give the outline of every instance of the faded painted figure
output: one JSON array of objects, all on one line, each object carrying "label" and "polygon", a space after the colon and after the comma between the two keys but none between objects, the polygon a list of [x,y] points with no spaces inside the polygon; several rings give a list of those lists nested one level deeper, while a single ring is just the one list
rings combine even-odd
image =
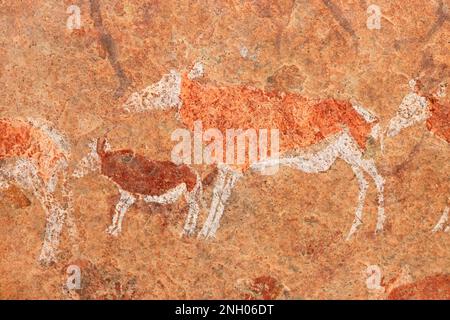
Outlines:
[{"label": "faded painted figure", "polygon": [[372,178],[378,191],[378,215],[376,231],[381,231],[385,220],[384,207],[384,180],[378,172],[373,160],[363,157],[367,140],[378,136],[379,126],[377,118],[361,106],[346,101],[311,99],[298,94],[275,91],[266,91],[247,86],[227,86],[219,87],[203,84],[195,78],[203,76],[203,65],[197,62],[188,74],[183,74],[173,71],[163,76],[161,80],[130,96],[123,108],[130,112],[141,112],[156,110],[176,109],[178,118],[187,129],[193,130],[195,121],[201,121],[205,130],[218,129],[223,135],[228,128],[261,130],[279,129],[279,153],[253,163],[249,161],[242,165],[228,165],[218,162],[219,172],[214,189],[209,214],[199,236],[208,238],[214,237],[232,190],[238,181],[248,169],[267,172],[273,166],[288,166],[309,173],[315,173],[327,171],[337,159],[343,160],[350,165],[358,181],[359,192],[354,221],[347,236],[348,240],[361,224],[364,203],[368,186],[365,174]]},{"label": "faded painted figure", "polygon": [[[387,137],[395,137],[402,130],[413,125],[425,122],[428,130],[439,139],[447,142],[447,153],[450,146],[450,111],[450,102],[445,100],[447,88],[447,83],[444,82],[439,85],[439,88],[432,93],[426,93],[422,92],[422,87],[420,81],[414,79],[409,82],[410,91],[403,99],[395,116],[390,121],[387,131]],[[450,225],[447,226],[450,207],[450,198],[448,198],[446,206],[440,219],[433,229],[433,232],[441,231],[450,232]]]},{"label": "faded painted figure", "polygon": [[[50,125],[45,122],[32,119],[23,120],[19,119],[0,119],[0,188],[5,189],[12,183],[31,192],[41,204],[46,214],[47,221],[45,231],[44,240],[39,259],[40,263],[47,264],[55,261],[61,233],[66,216],[70,208],[70,196],[66,184],[66,172],[70,150],[69,145],[64,136],[58,132]],[[59,188],[61,196],[57,196]]]},{"label": "faded painted figure", "polygon": [[122,229],[123,218],[128,210],[139,198],[148,203],[170,204],[176,202],[183,194],[189,208],[188,216],[185,223],[183,234],[192,235],[195,230],[197,218],[200,210],[200,203],[202,195],[202,185],[199,175],[186,165],[177,165],[169,161],[157,161],[151,160],[130,150],[119,150],[111,151],[106,139],[101,138],[90,144],[91,150],[89,154],[83,158],[72,175],[79,178],[85,175],[90,171],[100,170],[101,174],[106,177],[118,187],[120,195],[111,224],[106,231],[114,236],[118,236]]}]

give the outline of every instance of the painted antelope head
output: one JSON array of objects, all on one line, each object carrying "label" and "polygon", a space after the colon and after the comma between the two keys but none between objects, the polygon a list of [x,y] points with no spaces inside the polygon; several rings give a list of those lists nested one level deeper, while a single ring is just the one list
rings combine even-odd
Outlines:
[{"label": "painted antelope head", "polygon": [[[168,74],[163,75],[159,81],[147,87],[139,92],[133,92],[122,107],[126,112],[141,112],[155,110],[165,110],[173,108],[180,109],[182,102],[180,98],[182,77],[181,73],[175,70],[171,70]],[[204,65],[200,62],[196,62],[188,74],[188,79],[193,79],[201,77],[204,73]]]},{"label": "painted antelope head", "polygon": [[[434,93],[430,94],[422,92],[422,86],[419,80],[413,78],[409,83],[410,91],[403,99],[394,117],[390,121],[387,130],[387,137],[395,137],[403,129],[428,120],[433,115],[433,111],[438,111],[438,100],[444,98],[446,95],[447,83],[441,83],[438,89]],[[428,125],[429,129],[432,130]]]},{"label": "painted antelope head", "polygon": [[[442,82],[436,90],[432,93],[423,93],[421,83],[417,80],[411,80],[409,83],[411,91],[403,99],[395,116],[390,121],[386,132],[388,137],[394,137],[403,129],[419,123],[426,122],[426,128],[434,135],[450,144],[450,105],[446,99],[447,82]],[[439,221],[432,231],[435,232],[442,230],[446,232],[450,232],[450,226],[445,227],[448,220],[449,210],[450,207],[447,204]],[[450,198],[448,198],[447,203],[450,203]]]}]

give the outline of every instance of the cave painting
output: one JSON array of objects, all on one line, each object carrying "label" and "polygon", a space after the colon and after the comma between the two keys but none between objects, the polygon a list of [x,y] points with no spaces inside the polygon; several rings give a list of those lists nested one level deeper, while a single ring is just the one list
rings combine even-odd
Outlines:
[{"label": "cave painting", "polygon": [[[395,116],[390,121],[387,130],[387,137],[393,137],[400,133],[401,130],[416,124],[426,122],[427,129],[437,138],[450,143],[450,102],[446,99],[446,92],[448,84],[443,82],[435,92],[431,93],[422,92],[422,84],[416,79],[412,79],[409,83],[410,91],[403,99]],[[444,209],[443,213],[438,222],[433,229],[433,233],[442,230],[446,232],[450,232],[450,226],[446,226],[450,208],[448,204]],[[450,198],[446,201],[450,203]]]},{"label": "cave painting", "polygon": [[209,214],[199,236],[207,238],[214,237],[218,228],[227,202],[233,188],[247,170],[261,171],[275,165],[288,166],[309,173],[315,173],[327,171],[337,159],[344,160],[352,169],[358,181],[359,193],[354,221],[347,236],[348,240],[362,223],[362,213],[368,185],[366,174],[373,180],[377,189],[378,201],[378,214],[376,231],[382,231],[385,218],[384,209],[384,180],[378,171],[373,160],[364,155],[368,140],[377,138],[380,130],[377,118],[359,104],[331,99],[312,99],[293,93],[274,91],[266,91],[246,86],[214,86],[203,84],[196,79],[202,76],[204,72],[202,63],[196,63],[190,72],[181,74],[173,70],[163,76],[160,81],[151,85],[139,92],[133,93],[122,107],[128,112],[176,109],[178,118],[185,127],[192,131],[196,121],[201,121],[205,129],[212,128],[225,132],[227,128],[235,128],[260,130],[270,128],[278,128],[280,137],[280,156],[252,163],[247,162],[242,165],[230,165],[218,163],[219,171],[214,188]]},{"label": "cave painting", "polygon": [[195,230],[197,218],[200,210],[200,201],[202,197],[202,183],[198,174],[187,165],[177,165],[169,161],[157,161],[149,159],[131,150],[117,150],[111,151],[106,139],[102,137],[90,143],[91,151],[80,162],[74,171],[73,176],[80,178],[92,171],[100,170],[100,173],[114,183],[119,188],[120,198],[115,207],[115,212],[111,224],[106,231],[113,236],[117,236],[121,233],[123,219],[128,209],[139,199],[149,203],[170,204],[176,202],[183,194],[189,208],[188,216],[185,223],[183,234],[192,235]]},{"label": "cave painting", "polygon": [[[66,172],[70,152],[70,148],[66,138],[49,124],[43,121],[34,119],[16,119],[2,118],[0,122],[0,187],[4,189],[13,184],[32,193],[40,203],[46,214],[46,225],[43,245],[38,260],[45,265],[55,261],[61,233],[66,217],[71,209],[69,200],[70,194],[66,182]],[[57,196],[57,189],[61,189],[62,196]]]}]

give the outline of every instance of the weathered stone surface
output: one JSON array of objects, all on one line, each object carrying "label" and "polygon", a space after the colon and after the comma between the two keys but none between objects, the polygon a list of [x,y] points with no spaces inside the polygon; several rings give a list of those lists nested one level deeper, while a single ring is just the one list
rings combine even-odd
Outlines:
[{"label": "weathered stone surface", "polygon": [[[45,265],[38,261],[46,233],[46,213],[51,211],[30,191],[15,185],[0,192],[0,299],[183,299],[388,299],[449,299],[450,252],[450,220],[436,227],[450,205],[449,96],[437,95],[440,84],[449,83],[450,11],[448,1],[374,1],[381,11],[381,29],[368,28],[368,7],[373,2],[350,0],[217,1],[105,0],[73,1],[29,0],[21,1],[0,1],[0,124],[5,128],[22,119],[43,119],[66,137],[71,147],[66,176],[59,176],[55,196],[70,213],[64,224],[54,262]],[[107,233],[119,197],[118,186],[97,170],[78,178],[71,175],[90,150],[88,143],[106,135],[112,150],[130,150],[152,161],[170,161],[175,142],[170,140],[173,132],[200,119],[221,130],[240,122],[241,126],[280,127],[285,150],[311,145],[350,129],[367,162],[372,160],[384,182],[384,208],[386,217],[383,232],[375,234],[379,204],[374,180],[365,172],[368,187],[361,224],[349,240],[345,239],[354,221],[359,192],[359,181],[350,165],[338,157],[327,171],[313,174],[283,166],[276,174],[265,176],[246,169],[232,191],[215,237],[206,239],[181,235],[189,207],[184,198],[172,204],[149,204],[139,200],[129,208],[117,238]],[[123,106],[132,95],[157,82],[172,70],[187,76],[197,61],[203,64],[203,76],[184,80],[200,89],[182,93],[192,107],[200,108],[197,115],[173,108],[128,113]],[[4,174],[5,162],[16,156],[44,159],[58,153],[47,136],[39,139],[39,144],[24,145],[28,135],[19,133],[13,138],[0,137],[0,173]],[[411,90],[428,102],[430,115],[391,137],[386,134],[394,116],[415,117],[397,110]],[[196,233],[205,225],[220,172],[212,165],[193,164],[203,183],[204,208],[200,210]],[[298,125],[303,101],[320,101],[321,110]],[[68,266],[78,266],[81,273],[81,288],[67,289]],[[80,29],[67,28],[71,4],[80,7]],[[369,123],[350,106],[357,103],[377,118]],[[382,139],[369,137],[375,125],[379,123]],[[49,167],[42,166],[41,178],[51,183]],[[409,80],[419,78],[420,89],[410,89]],[[343,108],[336,108],[335,101],[343,101]],[[200,88],[216,92],[208,96]],[[418,105],[410,102],[407,111]],[[35,138],[42,132],[32,129]]]}]

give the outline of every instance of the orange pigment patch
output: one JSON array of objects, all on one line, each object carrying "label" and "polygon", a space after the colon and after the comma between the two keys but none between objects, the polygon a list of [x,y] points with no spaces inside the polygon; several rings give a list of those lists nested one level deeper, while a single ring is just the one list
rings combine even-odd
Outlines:
[{"label": "orange pigment patch", "polygon": [[450,300],[450,275],[433,275],[435,276],[430,276],[416,282],[400,286],[392,290],[389,295],[387,299],[396,300],[421,299],[434,300]]},{"label": "orange pigment patch", "polygon": [[2,119],[0,122],[0,157],[1,159],[15,156],[26,153],[31,148],[32,142],[31,137],[30,126],[23,122],[19,121],[11,121]]},{"label": "orange pigment patch", "polygon": [[36,160],[35,161],[38,165],[39,175],[46,181],[50,178],[51,174],[50,170],[60,159],[66,157],[58,148],[43,132],[24,121],[15,119],[0,119],[0,159],[19,157]]},{"label": "orange pigment patch", "polygon": [[349,102],[331,99],[321,100],[308,99],[298,94],[278,91],[266,91],[246,86],[214,87],[190,80],[187,76],[183,74],[181,93],[182,107],[180,111],[183,123],[191,130],[193,130],[195,121],[202,121],[203,131],[212,128],[219,129],[225,137],[226,129],[255,129],[258,133],[258,129],[278,129],[280,134],[280,153],[314,145],[328,137],[342,131],[346,126],[360,147],[364,151],[366,142],[374,123],[368,123],[357,113]]},{"label": "orange pigment patch", "polygon": [[438,100],[433,98],[429,98],[430,103],[430,107],[431,117],[427,121],[427,127],[432,133],[450,143],[450,103],[447,102],[442,104],[437,101]]}]

